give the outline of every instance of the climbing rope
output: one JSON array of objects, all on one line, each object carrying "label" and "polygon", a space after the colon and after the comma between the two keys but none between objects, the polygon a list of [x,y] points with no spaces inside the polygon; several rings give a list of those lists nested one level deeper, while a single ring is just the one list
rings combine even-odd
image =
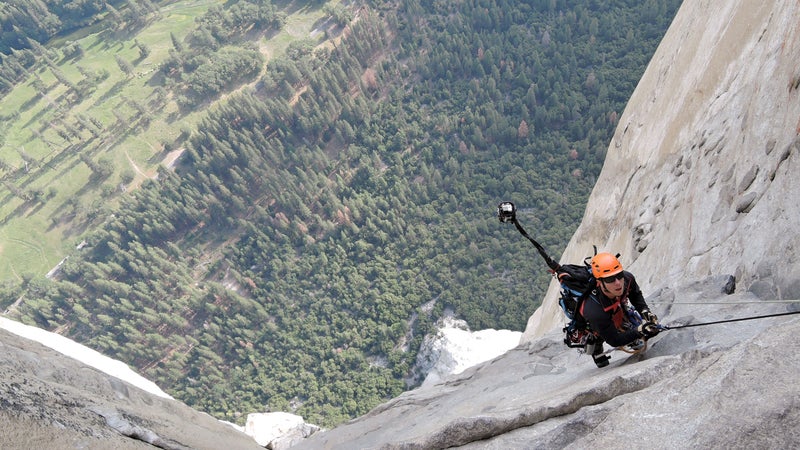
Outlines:
[{"label": "climbing rope", "polygon": [[757,301],[729,301],[711,302],[707,301],[687,302],[669,302],[647,301],[651,305],[704,305],[709,304],[722,305],[753,304],[778,303],[800,303],[800,300],[759,300]]},{"label": "climbing rope", "polygon": [[[691,324],[681,325],[664,325],[658,324],[659,329],[663,331],[702,326],[726,323],[752,320],[777,317],[800,314],[800,311],[792,311],[794,312],[789,312],[755,316],[731,319],[721,320],[709,322]],[[614,347],[604,352],[603,354],[608,354],[616,350],[622,351],[632,355],[636,355],[645,352],[647,349],[648,340],[645,340],[643,345],[637,349],[633,349],[626,345],[627,346]]]},{"label": "climbing rope", "polygon": [[636,349],[633,349],[628,346],[624,346],[616,347],[615,350],[619,350],[632,355],[636,355],[645,352],[647,349],[647,341],[645,340],[642,346]]},{"label": "climbing rope", "polygon": [[657,325],[663,330],[673,330],[677,329],[694,327],[717,324],[752,320],[786,316],[800,314],[800,311],[792,311],[794,312],[789,312],[755,316],[731,319],[721,320],[709,322],[691,324],[672,326],[674,325]]},{"label": "climbing rope", "polygon": [[647,349],[647,341],[644,341],[644,344],[640,347],[636,349],[633,349],[626,345],[617,347],[612,347],[600,354],[601,355],[607,355],[613,352],[618,350],[631,355],[636,355],[645,352]]}]

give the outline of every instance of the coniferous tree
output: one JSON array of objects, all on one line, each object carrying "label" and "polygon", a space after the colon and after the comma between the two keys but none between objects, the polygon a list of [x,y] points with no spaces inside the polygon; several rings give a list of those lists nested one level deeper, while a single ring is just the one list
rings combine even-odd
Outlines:
[{"label": "coniferous tree", "polygon": [[119,55],[115,55],[115,60],[119,69],[128,77],[132,76],[135,70],[133,64],[123,58]]}]

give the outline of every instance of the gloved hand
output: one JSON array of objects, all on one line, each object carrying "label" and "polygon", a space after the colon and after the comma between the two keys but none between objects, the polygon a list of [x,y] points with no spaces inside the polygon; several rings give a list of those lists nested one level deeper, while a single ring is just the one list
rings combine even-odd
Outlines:
[{"label": "gloved hand", "polygon": [[648,309],[644,309],[641,313],[642,318],[647,322],[651,322],[657,325],[658,321],[658,320],[657,316]]},{"label": "gloved hand", "polygon": [[644,339],[649,339],[659,334],[660,330],[656,323],[650,322],[643,322],[636,330],[641,334]]}]

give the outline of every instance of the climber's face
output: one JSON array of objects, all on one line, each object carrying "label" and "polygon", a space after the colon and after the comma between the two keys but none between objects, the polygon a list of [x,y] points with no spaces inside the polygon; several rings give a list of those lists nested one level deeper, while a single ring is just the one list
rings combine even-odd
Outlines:
[{"label": "climber's face", "polygon": [[611,298],[615,298],[621,296],[623,292],[624,288],[624,280],[623,273],[621,272],[615,275],[603,278],[599,282],[601,289],[607,297]]}]

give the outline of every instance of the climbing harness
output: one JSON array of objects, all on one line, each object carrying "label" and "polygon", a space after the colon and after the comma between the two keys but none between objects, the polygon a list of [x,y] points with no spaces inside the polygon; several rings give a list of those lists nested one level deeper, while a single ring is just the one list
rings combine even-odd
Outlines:
[{"label": "climbing harness", "polygon": [[648,347],[646,340],[642,340],[643,344],[640,346],[634,348],[629,345],[622,346],[618,347],[612,347],[600,354],[601,355],[607,355],[615,351],[621,351],[628,354],[633,355],[637,355],[646,351]]}]

